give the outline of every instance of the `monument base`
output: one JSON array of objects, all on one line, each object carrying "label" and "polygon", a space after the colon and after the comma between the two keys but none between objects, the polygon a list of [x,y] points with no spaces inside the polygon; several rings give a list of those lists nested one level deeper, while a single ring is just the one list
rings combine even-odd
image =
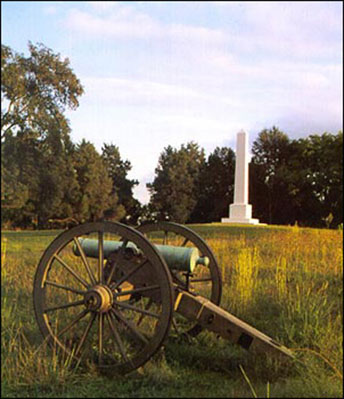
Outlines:
[{"label": "monument base", "polygon": [[260,224],[259,221],[259,219],[247,218],[243,219],[229,218],[222,218],[221,221],[221,223],[227,223],[244,224],[251,224],[256,225]]},{"label": "monument base", "polygon": [[250,204],[236,203],[230,205],[230,212],[229,218],[222,218],[221,221],[223,223],[227,223],[248,224],[252,224],[256,225],[259,224],[259,219],[255,219],[251,217],[252,215],[252,207]]}]

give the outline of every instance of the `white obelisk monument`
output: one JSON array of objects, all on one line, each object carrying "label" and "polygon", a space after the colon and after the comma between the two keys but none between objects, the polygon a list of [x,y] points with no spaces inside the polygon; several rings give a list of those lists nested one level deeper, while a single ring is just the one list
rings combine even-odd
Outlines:
[{"label": "white obelisk monument", "polygon": [[248,137],[245,131],[241,131],[237,133],[236,156],[234,198],[234,203],[230,205],[229,212],[229,218],[221,218],[221,223],[258,224],[259,224],[259,219],[252,219],[252,206],[248,202],[249,176],[249,166],[248,143]]}]

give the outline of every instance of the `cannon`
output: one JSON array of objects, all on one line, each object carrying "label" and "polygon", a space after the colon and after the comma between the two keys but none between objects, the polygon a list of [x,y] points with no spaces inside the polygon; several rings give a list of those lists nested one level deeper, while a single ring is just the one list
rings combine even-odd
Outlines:
[{"label": "cannon", "polygon": [[35,274],[33,296],[35,314],[40,331],[51,346],[60,348],[67,356],[78,362],[91,361],[104,371],[126,374],[142,366],[162,347],[170,332],[195,338],[204,328],[241,346],[247,350],[293,357],[290,350],[220,307],[222,286],[221,275],[215,256],[205,241],[188,227],[169,222],[160,222],[142,225],[135,229],[119,223],[105,221],[83,224],[72,228],[57,236],[42,255]]}]

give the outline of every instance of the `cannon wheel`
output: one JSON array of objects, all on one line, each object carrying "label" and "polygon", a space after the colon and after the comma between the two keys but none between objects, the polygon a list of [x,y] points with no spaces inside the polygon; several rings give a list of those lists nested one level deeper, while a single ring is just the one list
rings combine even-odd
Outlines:
[{"label": "cannon wheel", "polygon": [[[222,282],[220,269],[213,253],[205,241],[201,237],[188,227],[172,222],[156,222],[138,226],[137,229],[147,237],[150,242],[167,245],[190,246],[196,247],[199,250],[200,256],[205,256],[209,258],[209,266],[206,268],[198,265],[193,273],[188,275],[187,273],[174,270],[171,271],[173,282],[183,289],[202,296],[208,299],[216,305],[220,304],[222,289]],[[191,336],[197,336],[202,330],[202,326],[189,322],[182,326],[179,322],[176,326],[175,319],[173,325],[178,333],[186,333]]]},{"label": "cannon wheel", "polygon": [[[150,359],[161,346],[169,331],[173,314],[174,294],[171,276],[165,262],[155,248],[136,230],[118,223],[105,222],[83,224],[62,233],[51,243],[42,256],[35,275],[33,296],[35,314],[40,330],[51,346],[63,353],[67,359],[95,363],[102,371],[122,374],[127,373],[141,366]],[[105,273],[103,245],[104,240],[114,238],[118,241],[124,241],[119,251],[114,266],[115,270],[110,277]],[[98,238],[98,259],[88,258],[80,247],[79,238]],[[140,256],[130,258],[126,246],[130,241],[140,249]],[[148,283],[140,282],[140,289],[134,282],[140,272],[150,276]],[[135,294],[140,293],[141,299],[133,303],[127,300],[130,296],[125,293]],[[154,297],[154,305],[147,311],[145,303],[150,300],[149,293]],[[79,248],[81,256],[74,255],[73,246]],[[144,314],[145,322],[137,322]]]}]

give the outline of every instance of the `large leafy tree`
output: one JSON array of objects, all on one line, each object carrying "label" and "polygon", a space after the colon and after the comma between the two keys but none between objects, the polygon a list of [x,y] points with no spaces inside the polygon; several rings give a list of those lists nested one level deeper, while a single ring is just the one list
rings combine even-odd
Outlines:
[{"label": "large leafy tree", "polygon": [[13,51],[10,47],[2,45],[1,52],[1,97],[2,101],[1,116],[1,138],[4,139],[8,135],[20,131],[35,137],[43,139],[51,130],[59,131],[61,135],[69,132],[68,122],[64,115],[66,108],[75,109],[79,106],[78,98],[83,92],[82,85],[70,67],[68,58],[62,59],[59,54],[55,54],[42,44],[35,45],[29,42],[29,49],[30,55],[26,57]]},{"label": "large leafy tree", "polygon": [[67,108],[74,109],[78,106],[78,98],[83,92],[82,86],[70,67],[68,59],[63,59],[42,44],[34,45],[29,42],[29,57],[14,52],[10,47],[2,45],[1,54],[1,95],[2,99],[1,122],[2,161],[1,165],[2,181],[2,207],[5,211],[5,216],[24,226],[34,222],[43,228],[49,217],[57,217],[66,212],[71,212],[71,208],[66,210],[65,201],[70,192],[77,184],[75,174],[68,163],[68,151],[70,127],[64,113]]},{"label": "large leafy tree", "polygon": [[201,170],[204,166],[205,159],[204,150],[199,148],[198,143],[190,142],[185,145],[183,144],[179,150],[169,146],[164,149],[160,156],[157,168],[155,170],[155,177],[152,183],[146,184],[151,194],[151,200],[150,205],[152,210],[156,212],[159,219],[169,218],[171,220],[181,223],[188,221],[196,205],[200,190],[200,174]]},{"label": "large leafy tree", "polygon": [[233,199],[234,185],[235,155],[232,149],[227,147],[217,147],[209,156],[201,171],[200,178],[200,186],[198,199],[196,208],[192,214],[192,221],[199,222],[212,222],[221,220],[221,218],[228,215],[228,208]]},{"label": "large leafy tree", "polygon": [[104,143],[102,150],[102,157],[106,166],[109,177],[112,179],[112,194],[118,196],[118,202],[126,210],[126,221],[135,224],[139,215],[141,207],[139,201],[133,197],[133,188],[138,184],[138,180],[132,180],[127,177],[132,167],[130,161],[126,160],[122,160],[119,149],[116,145]]}]

